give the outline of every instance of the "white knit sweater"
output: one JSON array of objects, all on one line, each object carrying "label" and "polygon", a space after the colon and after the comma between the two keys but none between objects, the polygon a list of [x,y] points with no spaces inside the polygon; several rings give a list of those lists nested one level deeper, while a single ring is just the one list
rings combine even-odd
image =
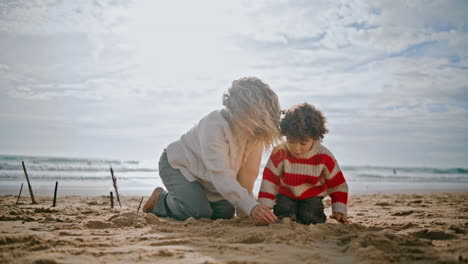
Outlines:
[{"label": "white knit sweater", "polygon": [[209,202],[225,199],[234,205],[249,213],[258,203],[237,180],[237,175],[241,167],[246,144],[246,139],[239,143],[233,137],[229,123],[223,117],[220,110],[216,110],[206,116],[194,127],[185,134],[178,140],[170,144],[167,148],[168,161],[173,168],[179,169],[188,181],[196,181],[200,182],[206,191]]}]

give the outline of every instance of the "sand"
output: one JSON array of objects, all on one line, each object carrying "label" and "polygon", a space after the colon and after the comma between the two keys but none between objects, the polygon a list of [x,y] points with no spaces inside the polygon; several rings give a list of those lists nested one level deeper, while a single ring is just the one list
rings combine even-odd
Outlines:
[{"label": "sand", "polygon": [[[324,224],[306,226],[284,219],[276,223],[264,226],[256,225],[252,219],[238,218],[227,220],[190,219],[183,221],[160,218],[150,214],[135,213],[141,197],[122,197],[123,208],[110,208],[108,197],[59,197],[56,208],[52,208],[51,197],[39,197],[37,205],[31,205],[27,197],[21,197],[19,206],[15,206],[16,196],[0,196],[0,263],[198,263],[203,264],[225,263],[229,264],[274,263],[468,263],[468,192],[463,193],[367,195],[351,196],[349,218],[352,223],[347,225],[339,224],[330,219]],[[326,214],[330,214],[329,200],[325,200]]]}]

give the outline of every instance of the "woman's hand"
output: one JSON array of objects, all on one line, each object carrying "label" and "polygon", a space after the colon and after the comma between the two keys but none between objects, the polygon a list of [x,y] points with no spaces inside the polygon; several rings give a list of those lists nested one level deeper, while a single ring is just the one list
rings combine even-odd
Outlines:
[{"label": "woman's hand", "polygon": [[333,219],[334,219],[339,222],[345,224],[349,223],[348,219],[347,221],[347,216],[341,213],[334,213],[329,217]]},{"label": "woman's hand", "polygon": [[251,216],[255,219],[261,223],[266,224],[272,223],[276,221],[277,219],[276,215],[266,206],[265,205],[259,204],[254,207],[251,212]]}]

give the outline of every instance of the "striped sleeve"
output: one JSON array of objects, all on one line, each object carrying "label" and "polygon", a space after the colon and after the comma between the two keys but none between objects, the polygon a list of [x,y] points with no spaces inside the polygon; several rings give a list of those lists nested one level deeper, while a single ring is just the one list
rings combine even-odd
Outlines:
[{"label": "striped sleeve", "polygon": [[[347,214],[348,192],[348,186],[345,179],[343,174],[335,158],[332,158],[324,169],[325,183],[327,187],[327,194],[330,196],[332,204],[332,213],[341,213],[345,215]],[[330,172],[327,168],[333,168]]]},{"label": "striped sleeve", "polygon": [[282,174],[283,162],[279,161],[278,158],[277,153],[273,153],[270,157],[264,169],[262,181],[260,189],[258,196],[258,202],[267,206],[270,208],[273,208],[280,184],[280,177]]}]

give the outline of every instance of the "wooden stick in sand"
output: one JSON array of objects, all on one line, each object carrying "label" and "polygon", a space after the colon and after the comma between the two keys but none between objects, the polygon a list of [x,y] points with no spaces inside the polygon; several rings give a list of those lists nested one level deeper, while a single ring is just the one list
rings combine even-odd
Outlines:
[{"label": "wooden stick in sand", "polygon": [[114,208],[114,205],[113,192],[110,192],[110,196],[111,208]]},{"label": "wooden stick in sand", "polygon": [[145,197],[142,197],[138,207],[137,212],[138,213],[141,205],[144,198]]},{"label": "wooden stick in sand", "polygon": [[54,195],[53,203],[52,207],[55,207],[56,205],[56,199],[57,193],[58,181],[56,181]]},{"label": "wooden stick in sand", "polygon": [[29,179],[26,168],[24,162],[25,161],[22,161],[22,165],[27,181],[30,194],[32,202],[32,204],[36,204],[36,200],[35,202],[34,196],[31,185]]},{"label": "wooden stick in sand", "polygon": [[22,190],[24,183],[22,183],[20,189],[17,200],[15,205],[18,205],[19,199],[21,195]]},{"label": "wooden stick in sand", "polygon": [[118,190],[117,179],[112,168],[113,167],[110,167],[111,175],[114,188],[116,193],[117,199],[117,200],[119,203],[120,208],[122,209],[121,202],[119,196]]}]

